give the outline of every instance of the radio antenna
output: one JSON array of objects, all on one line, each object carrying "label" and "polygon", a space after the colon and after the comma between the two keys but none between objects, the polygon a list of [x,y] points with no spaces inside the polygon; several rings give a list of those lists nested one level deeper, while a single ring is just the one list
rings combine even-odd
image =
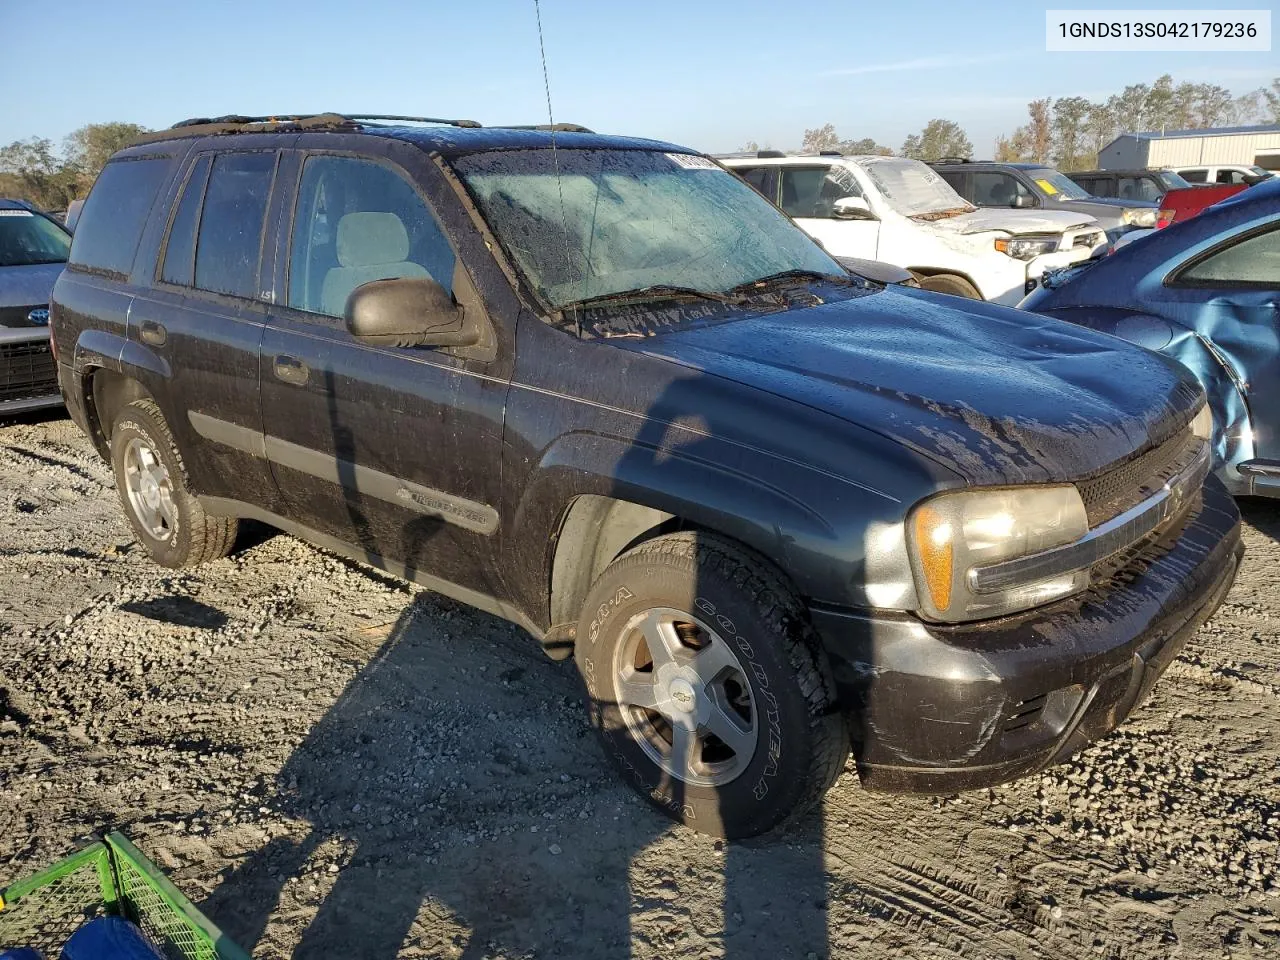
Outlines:
[{"label": "radio antenna", "polygon": [[[554,169],[556,178],[561,216],[567,275],[572,274],[572,261],[569,249],[569,237],[563,195],[563,188],[558,159],[555,122],[553,116],[552,103],[539,0],[534,0],[535,12],[548,115],[548,120]],[[577,336],[581,338],[582,332],[580,311],[574,310]]]}]

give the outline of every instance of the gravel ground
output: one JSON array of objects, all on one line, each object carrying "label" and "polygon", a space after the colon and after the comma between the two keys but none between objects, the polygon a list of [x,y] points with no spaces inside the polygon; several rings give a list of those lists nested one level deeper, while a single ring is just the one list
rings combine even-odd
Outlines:
[{"label": "gravel ground", "polygon": [[646,957],[811,958],[828,956],[1130,958],[1280,955],[1280,504],[1246,503],[1248,558],[1230,598],[1125,726],[1069,763],[1008,787],[942,799],[869,795],[847,771],[817,814],[782,835],[727,845],[668,825],[617,781],[587,728],[571,664],[550,663],[527,636],[507,624],[267,530],[248,530],[236,555],[190,573],[154,567],[130,538],[107,469],[66,419],[30,417],[0,425],[0,884],[62,857],[91,828],[120,826],[218,923],[259,957]]}]

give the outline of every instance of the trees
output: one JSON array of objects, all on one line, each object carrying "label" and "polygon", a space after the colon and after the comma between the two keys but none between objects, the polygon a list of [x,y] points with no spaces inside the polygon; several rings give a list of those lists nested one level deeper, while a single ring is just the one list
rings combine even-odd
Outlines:
[{"label": "trees", "polygon": [[905,156],[926,161],[935,161],[944,157],[969,157],[973,151],[972,144],[960,126],[953,121],[939,118],[930,120],[919,134],[914,134],[907,137],[900,153]]},{"label": "trees", "polygon": [[802,150],[811,152],[836,151],[845,154],[867,154],[892,155],[892,150],[879,144],[872,138],[864,138],[857,140],[840,140],[833,124],[827,123],[817,129],[805,129],[802,144]]},{"label": "trees", "polygon": [[67,167],[54,152],[52,142],[46,138],[31,137],[25,140],[16,141],[0,149],[0,172],[10,174],[19,198],[28,200],[46,209],[64,209],[69,201],[75,197],[75,172]]},{"label": "trees", "polygon": [[1099,102],[1080,97],[1035,100],[1028,104],[1028,123],[1015,129],[1011,135],[996,138],[996,158],[1004,162],[1027,160],[1043,163],[1053,160],[1065,169],[1081,169],[1096,162],[1097,154],[1120,133],[1205,128],[1252,122],[1280,122],[1280,77],[1268,87],[1237,96],[1224,86],[1208,83],[1176,82],[1166,73],[1150,84],[1133,84]]},{"label": "trees", "polygon": [[1261,101],[1269,115],[1269,122],[1280,123],[1280,77],[1273,80],[1269,88],[1263,88],[1258,91]]},{"label": "trees", "polygon": [[71,200],[83,197],[110,156],[147,129],[132,123],[112,122],[85,125],[65,138],[62,152],[56,152],[49,138],[30,138],[12,143],[0,149],[0,173],[11,186],[5,189],[46,209],[64,209]]},{"label": "trees", "polygon": [[1085,169],[1093,164],[1096,154],[1089,157],[1085,142],[1085,124],[1092,104],[1084,97],[1059,98],[1052,106],[1052,123],[1053,157],[1059,168],[1067,170]]}]

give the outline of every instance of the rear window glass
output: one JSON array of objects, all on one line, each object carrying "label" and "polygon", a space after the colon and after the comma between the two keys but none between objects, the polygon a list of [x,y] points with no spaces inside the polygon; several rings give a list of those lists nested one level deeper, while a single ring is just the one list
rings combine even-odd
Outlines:
[{"label": "rear window glass", "polygon": [[71,265],[121,276],[128,275],[152,205],[160,188],[167,178],[173,163],[172,158],[151,158],[136,160],[118,160],[107,164],[96,180],[78,220],[70,255]]},{"label": "rear window glass", "polygon": [[275,153],[235,153],[221,155],[214,161],[205,194],[195,254],[195,286],[208,291],[247,298],[256,296],[258,263],[262,230],[276,162]]}]

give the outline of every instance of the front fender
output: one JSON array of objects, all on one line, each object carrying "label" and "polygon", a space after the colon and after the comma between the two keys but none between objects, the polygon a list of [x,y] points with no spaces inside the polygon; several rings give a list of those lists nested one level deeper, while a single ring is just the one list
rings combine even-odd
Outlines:
[{"label": "front fender", "polygon": [[[917,493],[906,499],[827,472],[725,440],[665,424],[658,442],[608,436],[584,431],[562,435],[544,450],[514,513],[511,529],[517,532],[516,562],[525,570],[550,570],[566,508],[577,496],[594,495],[640,505],[739,541],[779,564],[804,597],[833,603],[911,609],[917,603],[903,536],[903,517]],[[526,597],[531,609],[545,609],[545,594]],[[921,490],[934,488],[935,481],[921,477]],[[903,488],[915,488],[915,478],[904,479]]]}]

